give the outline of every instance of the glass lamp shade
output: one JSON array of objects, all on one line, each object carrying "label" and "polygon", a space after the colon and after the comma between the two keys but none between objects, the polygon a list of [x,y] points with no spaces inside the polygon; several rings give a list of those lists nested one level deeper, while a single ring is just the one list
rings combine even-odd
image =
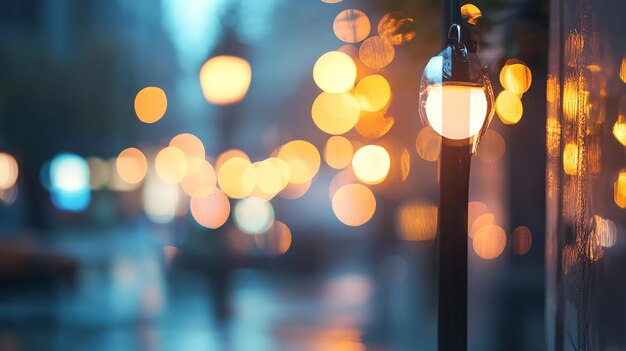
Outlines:
[{"label": "glass lamp shade", "polygon": [[438,54],[431,58],[424,70],[420,86],[419,97],[419,106],[420,116],[423,122],[429,124],[435,132],[445,138],[456,141],[460,145],[466,143],[472,143],[472,153],[476,150],[480,138],[487,128],[494,114],[494,98],[490,80],[487,72],[476,55],[469,52],[463,44],[454,42],[449,44]]}]

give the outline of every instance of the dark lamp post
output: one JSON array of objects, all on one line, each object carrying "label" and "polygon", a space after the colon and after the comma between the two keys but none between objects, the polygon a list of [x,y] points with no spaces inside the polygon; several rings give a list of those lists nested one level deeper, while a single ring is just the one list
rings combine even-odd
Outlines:
[{"label": "dark lamp post", "polygon": [[493,116],[494,98],[489,76],[476,55],[468,50],[461,39],[461,25],[453,24],[449,29],[445,48],[438,54],[431,58],[423,72],[419,95],[419,108],[421,119],[442,137],[442,143],[440,165],[440,202],[438,215],[439,241],[439,270],[438,315],[438,350],[443,351],[459,351],[467,349],[467,261],[468,195],[471,157]]}]

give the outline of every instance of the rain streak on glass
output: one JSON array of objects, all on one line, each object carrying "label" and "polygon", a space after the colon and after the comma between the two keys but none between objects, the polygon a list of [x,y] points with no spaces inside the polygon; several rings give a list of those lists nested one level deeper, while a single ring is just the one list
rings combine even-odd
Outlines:
[{"label": "rain streak on glass", "polygon": [[437,221],[438,211],[437,207],[431,204],[413,200],[404,203],[399,207],[396,213],[396,226],[401,237],[401,239],[411,241],[425,241],[432,240],[436,237],[437,229]]},{"label": "rain streak on glass", "polygon": [[336,36],[341,40],[347,43],[354,43],[362,41],[369,35],[371,28],[370,20],[364,12],[354,9],[346,9],[338,14],[335,19],[333,25],[333,29]]},{"label": "rain streak on glass", "polygon": [[366,66],[375,69],[380,69],[385,67],[391,63],[395,56],[395,49],[391,43],[379,36],[375,36],[367,39],[362,43],[359,49],[359,58]]},{"label": "rain streak on glass", "polygon": [[401,151],[400,163],[401,167],[401,171],[402,181],[404,181],[409,178],[408,177],[410,172],[411,164],[411,157],[407,147],[403,147]]},{"label": "rain streak on glass", "polygon": [[378,25],[377,29],[380,37],[381,37],[393,45],[400,45],[405,44],[410,41],[415,37],[415,26],[413,18],[408,17],[400,12],[391,12],[383,16]]},{"label": "rain streak on glass", "polygon": [[565,145],[563,152],[563,166],[564,172],[568,175],[576,175],[578,167],[578,160],[579,152],[577,143],[570,142]]}]

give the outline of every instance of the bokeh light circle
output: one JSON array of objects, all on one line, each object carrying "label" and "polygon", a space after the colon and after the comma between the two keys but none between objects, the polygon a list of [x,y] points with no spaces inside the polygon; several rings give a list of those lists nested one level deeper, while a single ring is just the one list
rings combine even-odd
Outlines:
[{"label": "bokeh light circle", "polygon": [[395,118],[393,116],[385,117],[383,112],[384,110],[374,112],[362,111],[355,127],[356,131],[363,137],[371,139],[376,139],[385,135],[393,126],[395,122]]},{"label": "bokeh light circle", "polygon": [[217,175],[213,167],[208,161],[202,159],[188,158],[190,164],[199,165],[192,171],[188,171],[187,175],[181,182],[181,187],[186,194],[192,197],[204,197],[212,193],[216,188]]},{"label": "bokeh light circle", "polygon": [[359,184],[347,184],[338,189],[333,196],[332,203],[332,209],[338,219],[343,223],[349,226],[359,226],[368,222],[374,215],[376,208],[376,200],[372,192],[366,186]]},{"label": "bokeh light circle", "polygon": [[157,155],[155,161],[155,167],[158,177],[164,182],[170,184],[176,184],[182,181],[187,174],[187,170],[188,164],[187,159],[183,151],[176,147],[169,146],[162,149]]},{"label": "bokeh light circle", "polygon": [[142,151],[136,148],[128,148],[119,153],[116,162],[116,169],[118,174],[121,179],[130,184],[136,184],[142,181],[145,177],[147,172],[148,166],[147,160]]},{"label": "bokeh light circle", "polygon": [[378,111],[384,108],[388,103],[391,98],[391,87],[385,78],[380,75],[370,75],[360,80],[355,89],[355,97],[362,109],[368,111]]},{"label": "bokeh light circle", "polygon": [[154,123],[160,120],[167,110],[167,98],[165,92],[160,88],[151,86],[144,88],[137,93],[134,103],[135,112],[140,121],[146,123]]},{"label": "bokeh light circle", "polygon": [[414,19],[406,16],[400,12],[391,12],[384,15],[379,22],[377,29],[380,36],[381,37],[393,45],[402,45],[412,40],[416,36]]},{"label": "bokeh light circle", "polygon": [[427,161],[434,162],[438,160],[440,155],[441,147],[441,136],[438,134],[428,126],[426,126],[420,130],[416,138],[416,150],[419,156],[423,159]]},{"label": "bokeh light circle", "polygon": [[349,55],[339,51],[332,51],[326,53],[319,58],[316,62],[313,69],[313,79],[320,89],[328,93],[343,93],[349,91],[354,85],[356,78],[357,72],[355,63]]},{"label": "bokeh light circle", "polygon": [[221,190],[231,198],[240,199],[250,195],[254,189],[256,181],[256,174],[255,169],[249,160],[241,157],[232,157],[224,162],[218,170],[218,183]]},{"label": "bokeh light circle", "polygon": [[359,49],[359,58],[366,66],[375,69],[380,69],[385,67],[391,63],[395,56],[395,50],[393,45],[379,36],[375,36],[367,39],[362,43]]},{"label": "bokeh light circle", "polygon": [[335,169],[342,169],[350,165],[354,152],[352,144],[347,138],[340,136],[333,136],[327,140],[324,150],[324,158],[327,164],[331,167]]},{"label": "bokeh light circle", "polygon": [[333,23],[333,29],[336,36],[341,40],[348,43],[354,43],[362,41],[369,35],[371,28],[371,24],[367,15],[362,11],[354,9],[346,9],[339,13],[336,17]]},{"label": "bokeh light circle", "polygon": [[356,99],[349,93],[333,94],[322,92],[315,100],[312,105],[311,114],[314,122],[319,129],[329,134],[338,135],[346,133],[355,126],[359,118],[360,109]]},{"label": "bokeh light circle", "polygon": [[221,55],[212,58],[205,62],[200,71],[200,80],[203,93],[207,101],[217,105],[221,105],[232,104],[238,102],[244,98],[249,88],[251,81],[252,72],[250,64],[244,59],[240,57],[227,55]]},{"label": "bokeh light circle", "polygon": [[353,157],[352,164],[354,172],[358,179],[367,184],[377,184],[382,182],[386,178],[390,168],[390,157],[387,151],[383,147],[376,145],[366,145],[357,150]]},{"label": "bokeh light circle", "polygon": [[496,111],[501,120],[505,124],[516,124],[521,118],[523,114],[523,106],[519,97],[515,94],[507,90],[503,90],[496,99]]},{"label": "bokeh light circle", "polygon": [[530,87],[532,82],[532,74],[529,68],[525,65],[521,63],[506,64],[502,69],[503,75],[503,87],[508,90],[515,94],[522,94],[526,92]]},{"label": "bokeh light circle", "polygon": [[219,171],[224,162],[231,158],[236,157],[238,157],[246,159],[250,162],[250,159],[246,153],[241,150],[237,149],[228,149],[220,154],[217,158],[215,162],[215,171]]},{"label": "bokeh light circle", "polygon": [[243,232],[249,234],[260,234],[266,232],[271,226],[274,220],[274,211],[271,203],[264,199],[256,197],[250,197],[238,201],[234,210],[234,221],[238,228]]},{"label": "bokeh light circle", "polygon": [[531,248],[532,244],[532,234],[529,228],[525,226],[520,226],[515,228],[511,234],[511,250],[514,254],[519,255],[524,255],[528,253]]},{"label": "bokeh light circle", "polygon": [[278,194],[282,198],[292,200],[297,199],[305,195],[310,188],[312,183],[312,179],[304,183],[289,183],[285,189]]},{"label": "bokeh light circle", "polygon": [[291,183],[305,183],[312,179],[317,173],[320,167],[321,157],[316,147],[312,144],[303,140],[294,140],[282,146],[278,153],[278,157],[287,163],[291,169]]},{"label": "bokeh light circle", "polygon": [[255,164],[256,174],[256,187],[262,192],[269,195],[274,195],[280,192],[288,185],[291,178],[291,167],[284,161],[276,157],[271,157]]},{"label": "bokeh light circle", "polygon": [[212,229],[216,229],[222,226],[228,219],[230,212],[230,203],[226,195],[220,189],[215,189],[211,194],[201,197],[192,197],[190,201],[190,208],[192,216],[197,223],[204,227]]},{"label": "bokeh light circle", "polygon": [[82,192],[89,189],[89,167],[85,159],[75,154],[63,153],[54,157],[51,162],[49,167],[51,189],[54,191],[70,193]]},{"label": "bokeh light circle", "polygon": [[502,228],[494,224],[489,224],[480,228],[473,236],[473,248],[478,256],[484,259],[494,259],[501,255],[505,248],[507,241],[506,234]]},{"label": "bokeh light circle", "polygon": [[271,256],[278,256],[287,252],[291,246],[292,240],[292,235],[288,226],[284,223],[280,221],[274,221],[272,225],[268,231],[260,235],[255,235],[254,238],[256,244],[262,251]]},{"label": "bokeh light circle", "polygon": [[196,136],[190,133],[181,133],[172,138],[169,144],[171,146],[179,148],[187,157],[191,157],[204,158],[205,154],[204,146],[201,140]]},{"label": "bokeh light circle", "polygon": [[18,164],[16,160],[12,155],[5,153],[0,153],[0,189],[5,190],[11,188],[16,183],[18,176],[19,171]]}]

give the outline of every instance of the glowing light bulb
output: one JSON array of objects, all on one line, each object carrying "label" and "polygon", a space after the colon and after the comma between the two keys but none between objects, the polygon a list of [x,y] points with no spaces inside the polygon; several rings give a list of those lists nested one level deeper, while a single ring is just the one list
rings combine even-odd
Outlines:
[{"label": "glowing light bulb", "polygon": [[488,103],[482,87],[476,86],[445,83],[439,86],[433,86],[428,89],[429,93],[426,102],[426,114],[428,121],[433,129],[439,134],[450,139],[465,139],[476,135],[481,129],[487,117]]},{"label": "glowing light bulb", "polygon": [[[420,87],[419,104],[421,119],[430,125],[435,132],[445,138],[455,140],[468,140],[472,145],[472,152],[476,151],[477,144],[492,118],[494,113],[494,98],[490,80],[487,72],[477,56],[471,52],[460,42],[460,27],[453,26],[449,34],[449,44],[437,55],[430,59],[424,70]],[[456,41],[450,35],[455,27],[457,31]]]}]

